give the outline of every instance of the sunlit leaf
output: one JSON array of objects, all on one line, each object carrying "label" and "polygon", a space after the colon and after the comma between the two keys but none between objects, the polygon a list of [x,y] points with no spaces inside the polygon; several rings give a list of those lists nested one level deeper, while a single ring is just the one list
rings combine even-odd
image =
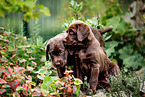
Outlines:
[{"label": "sunlit leaf", "polygon": [[96,26],[99,24],[97,18],[94,17],[92,21],[92,23]]},{"label": "sunlit leaf", "polygon": [[139,65],[140,66],[143,66],[144,62],[144,60],[142,59],[145,59],[141,56],[142,55],[137,52],[138,51],[133,51],[133,50],[130,44],[128,44],[128,45],[123,47],[123,48],[119,50],[120,56],[119,55],[120,59],[124,60],[123,61],[123,65],[124,63],[125,67],[134,67],[132,68],[137,69]]},{"label": "sunlit leaf", "polygon": [[20,94],[18,92],[14,92],[13,95],[13,97],[20,97]]},{"label": "sunlit leaf", "polygon": [[111,42],[106,42],[105,45],[106,52],[108,57],[110,57],[112,53],[116,52],[115,51],[115,47],[118,46],[119,42],[113,41],[109,41]]},{"label": "sunlit leaf", "polygon": [[41,96],[41,92],[39,91],[40,92],[36,91],[31,95],[35,97],[36,96]]},{"label": "sunlit leaf", "polygon": [[34,68],[35,70],[35,68],[28,66],[27,65],[27,70],[30,71],[32,71]]},{"label": "sunlit leaf", "polygon": [[51,15],[49,9],[46,7],[42,7],[44,8],[39,9],[40,13],[44,15],[45,16],[50,16]]},{"label": "sunlit leaf", "polygon": [[113,26],[113,31],[116,31],[114,32],[121,34],[122,36],[125,32],[128,26],[128,25],[121,17],[115,16],[117,17],[113,17],[108,20],[107,21],[107,26]]},{"label": "sunlit leaf", "polygon": [[0,89],[0,94],[4,93],[5,91],[6,93],[6,89]]},{"label": "sunlit leaf", "polygon": [[28,1],[30,0],[26,0],[25,3],[26,6],[30,8],[33,8],[35,5],[34,1],[30,1],[32,0]]},{"label": "sunlit leaf", "polygon": [[5,17],[4,13],[0,8],[0,14],[1,12],[0,16],[2,17]]},{"label": "sunlit leaf", "polygon": [[8,83],[6,81],[0,78],[0,84],[3,84]]},{"label": "sunlit leaf", "polygon": [[2,88],[10,88],[10,85],[2,85]]},{"label": "sunlit leaf", "polygon": [[74,1],[73,0],[70,2],[71,6],[74,6]]},{"label": "sunlit leaf", "polygon": [[83,84],[82,80],[78,79],[79,78],[74,78],[75,81],[74,84],[77,85]]},{"label": "sunlit leaf", "polygon": [[49,92],[48,90],[41,89],[41,93],[42,92],[44,96],[48,96]]},{"label": "sunlit leaf", "polygon": [[22,59],[18,60],[22,63],[27,61],[28,60]]}]

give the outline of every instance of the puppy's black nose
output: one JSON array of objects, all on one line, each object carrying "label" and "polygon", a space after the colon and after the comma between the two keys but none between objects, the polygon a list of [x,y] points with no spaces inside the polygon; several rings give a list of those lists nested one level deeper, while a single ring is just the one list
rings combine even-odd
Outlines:
[{"label": "puppy's black nose", "polygon": [[62,64],[59,62],[57,62],[55,63],[56,67],[58,67]]}]

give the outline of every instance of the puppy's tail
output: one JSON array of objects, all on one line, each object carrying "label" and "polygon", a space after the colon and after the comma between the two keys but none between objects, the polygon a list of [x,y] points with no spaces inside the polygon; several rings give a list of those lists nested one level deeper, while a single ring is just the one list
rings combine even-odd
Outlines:
[{"label": "puppy's tail", "polygon": [[111,26],[106,28],[100,29],[97,30],[99,31],[101,35],[105,34],[105,33],[113,30],[113,26]]},{"label": "puppy's tail", "polygon": [[46,59],[48,62],[49,58],[48,53],[49,48],[49,44],[47,44],[45,48],[45,53]]}]

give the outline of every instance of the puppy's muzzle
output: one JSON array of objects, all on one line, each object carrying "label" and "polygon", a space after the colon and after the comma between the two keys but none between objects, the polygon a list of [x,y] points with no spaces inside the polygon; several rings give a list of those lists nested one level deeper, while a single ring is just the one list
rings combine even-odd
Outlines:
[{"label": "puppy's muzzle", "polygon": [[56,67],[58,68],[63,66],[63,62],[61,61],[57,61],[55,64]]}]

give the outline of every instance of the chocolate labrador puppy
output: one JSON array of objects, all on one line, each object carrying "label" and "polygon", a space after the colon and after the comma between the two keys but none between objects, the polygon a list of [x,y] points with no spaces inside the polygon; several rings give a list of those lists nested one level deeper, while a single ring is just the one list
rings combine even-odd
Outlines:
[{"label": "chocolate labrador puppy", "polygon": [[50,59],[49,58],[48,53],[48,51],[50,55],[52,60],[53,65],[57,68],[57,72],[59,77],[61,78],[64,77],[65,67],[65,66],[67,63],[67,58],[68,54],[67,51],[66,51],[64,46],[63,43],[64,38],[67,36],[67,33],[62,33],[60,34],[59,34],[56,36],[50,39],[47,44],[45,48],[46,60]]},{"label": "chocolate labrador puppy", "polygon": [[[60,78],[64,77],[65,67],[65,65],[69,66],[74,65],[74,67],[76,63],[75,62],[75,57],[74,55],[70,55],[70,53],[67,53],[65,50],[65,48],[63,44],[63,41],[67,35],[67,33],[62,33],[50,39],[47,44],[45,48],[46,60],[50,59],[49,58],[48,53],[48,51],[50,55],[54,66],[57,68],[58,75]],[[93,32],[96,36],[96,37],[100,43],[101,45],[102,43],[102,47],[104,50],[104,45],[105,43],[101,35],[103,32],[103,34],[107,32],[112,30],[112,27],[109,27],[101,29],[97,29],[93,27],[90,28],[94,31]],[[74,75],[76,75],[75,73],[74,71]],[[75,66],[74,68],[76,68]]]},{"label": "chocolate labrador puppy", "polygon": [[[77,59],[79,59],[79,60],[76,65],[78,65],[78,67],[74,70],[78,71],[76,75],[77,76],[83,80],[85,75],[86,76],[87,76],[90,86],[90,87],[93,91],[93,93],[96,93],[96,89],[98,84],[99,75],[102,75],[102,77],[106,76],[108,73],[109,65],[112,64],[116,64],[110,60],[105,53],[101,47],[99,41],[97,40],[92,32],[91,28],[88,25],[81,21],[77,21],[71,24],[70,25],[67,31],[68,33],[68,34],[65,40],[64,39],[65,46],[68,51],[70,54],[74,54]],[[81,72],[79,70],[80,68]]]}]

